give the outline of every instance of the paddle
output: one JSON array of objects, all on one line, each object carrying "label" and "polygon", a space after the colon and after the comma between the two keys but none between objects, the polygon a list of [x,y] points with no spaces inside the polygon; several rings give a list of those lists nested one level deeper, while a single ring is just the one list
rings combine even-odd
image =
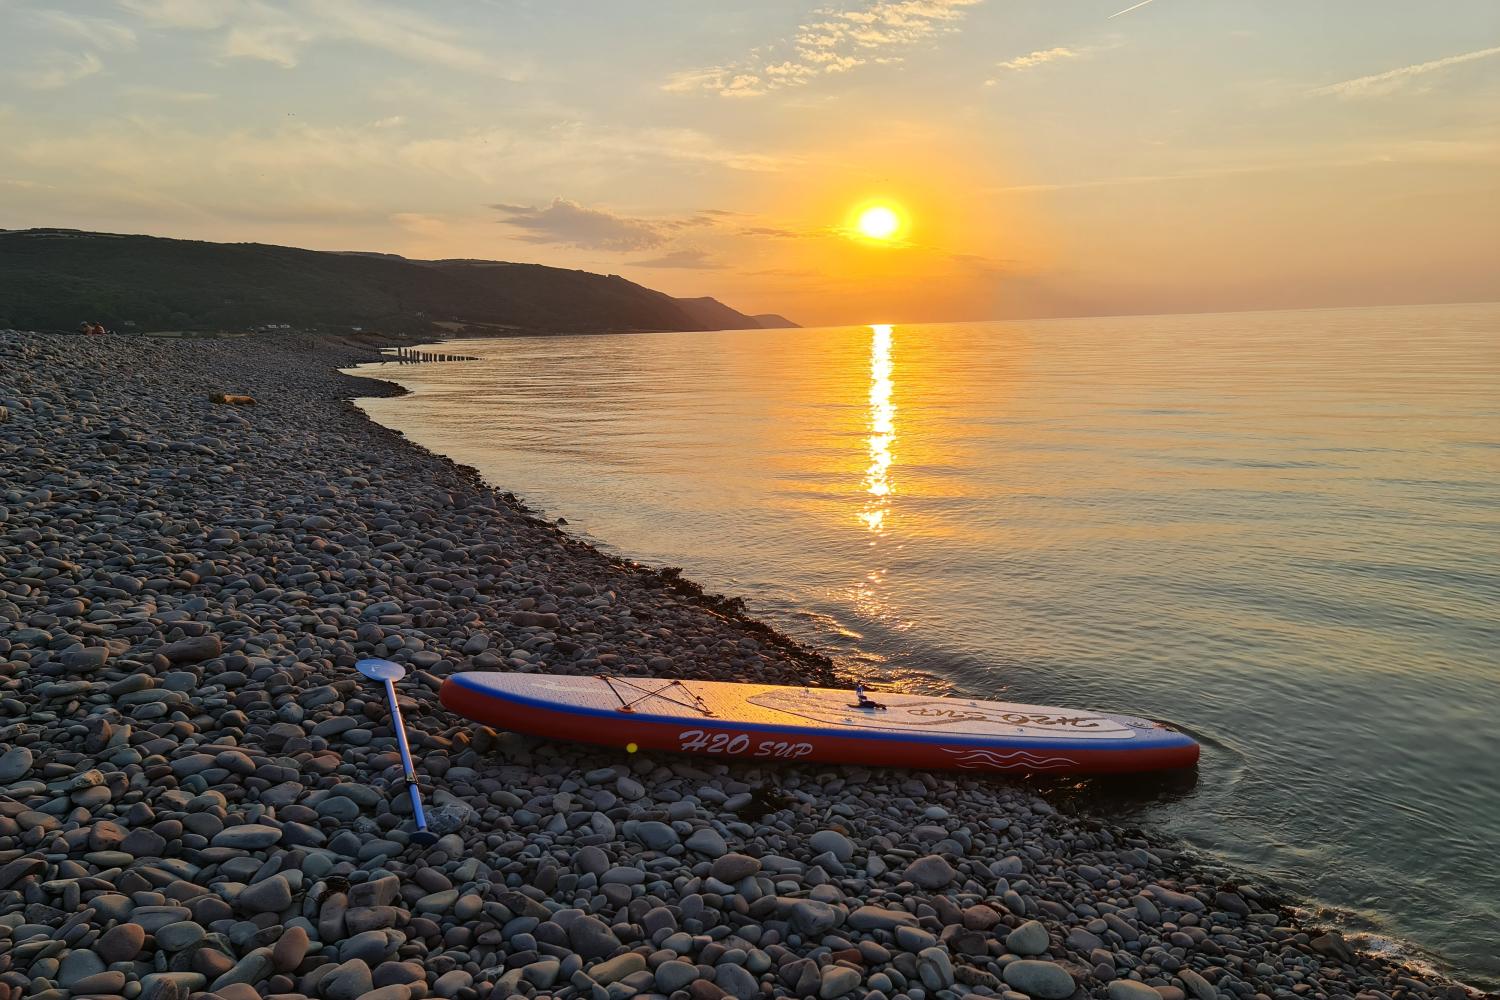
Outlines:
[{"label": "paddle", "polygon": [[395,681],[405,676],[406,668],[389,660],[377,658],[367,658],[357,661],[356,667],[365,677],[383,682],[390,709],[393,724],[404,769],[404,776],[412,805],[417,831],[411,838],[412,842],[422,846],[434,845],[438,838],[428,828],[412,759],[398,702]]}]

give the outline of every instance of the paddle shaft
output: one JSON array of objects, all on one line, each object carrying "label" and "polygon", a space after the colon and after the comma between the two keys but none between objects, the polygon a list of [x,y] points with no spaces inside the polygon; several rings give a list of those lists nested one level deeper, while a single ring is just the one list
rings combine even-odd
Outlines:
[{"label": "paddle shaft", "polygon": [[427,832],[427,824],[407,738],[403,719],[397,698],[397,694],[393,679],[385,678],[383,682],[390,706],[391,716],[403,765],[404,775],[413,809],[415,822],[419,831]]}]

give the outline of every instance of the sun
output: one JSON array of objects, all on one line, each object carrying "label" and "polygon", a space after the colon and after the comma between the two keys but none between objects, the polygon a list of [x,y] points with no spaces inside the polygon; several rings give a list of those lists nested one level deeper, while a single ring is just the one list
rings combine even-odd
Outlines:
[{"label": "sun", "polygon": [[860,234],[872,240],[889,240],[897,233],[901,226],[901,219],[894,209],[885,205],[874,205],[863,210],[858,216],[856,227]]}]

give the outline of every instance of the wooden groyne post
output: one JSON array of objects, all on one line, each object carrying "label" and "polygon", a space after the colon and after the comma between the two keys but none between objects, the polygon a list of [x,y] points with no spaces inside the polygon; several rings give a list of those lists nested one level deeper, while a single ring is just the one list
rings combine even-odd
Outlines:
[{"label": "wooden groyne post", "polygon": [[399,363],[423,363],[478,360],[478,357],[456,354],[422,351],[406,347],[394,348],[395,360]]}]

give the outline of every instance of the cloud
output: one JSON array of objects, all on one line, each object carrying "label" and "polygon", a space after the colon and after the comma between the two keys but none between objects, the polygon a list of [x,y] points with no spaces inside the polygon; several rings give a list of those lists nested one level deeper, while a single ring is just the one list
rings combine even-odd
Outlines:
[{"label": "cloud", "polygon": [[33,14],[42,24],[51,30],[101,51],[112,51],[133,49],[136,43],[136,33],[129,28],[104,18],[69,14],[58,11],[38,11]]},{"label": "cloud", "polygon": [[207,30],[220,27],[227,21],[234,7],[232,0],[118,0],[118,5],[123,9],[159,27],[182,29]]},{"label": "cloud", "polygon": [[229,57],[255,59],[273,63],[289,70],[297,65],[301,49],[317,36],[305,25],[290,22],[268,21],[260,23],[238,25],[230,28],[223,42],[222,54]]},{"label": "cloud", "polygon": [[43,54],[37,61],[36,68],[22,75],[23,82],[32,89],[57,89],[98,73],[103,69],[103,62],[92,52],[69,53],[58,51]]},{"label": "cloud", "polygon": [[56,49],[40,53],[34,58],[31,69],[20,69],[13,74],[24,85],[32,89],[44,90],[61,88],[101,72],[105,66],[99,53],[133,49],[136,44],[136,35],[131,29],[104,18],[48,11],[28,11],[35,22],[53,34],[62,36],[70,49]]},{"label": "cloud", "polygon": [[725,148],[709,135],[690,128],[660,127],[616,132],[604,141],[615,154],[641,159],[667,159],[720,166],[747,172],[776,172],[795,165],[801,160],[790,156]]},{"label": "cloud", "polygon": [[628,262],[634,266],[654,268],[713,269],[723,268],[724,264],[714,259],[708,252],[699,249],[685,248],[671,251],[654,258]]},{"label": "cloud", "polygon": [[1382,96],[1404,89],[1423,76],[1444,70],[1452,66],[1500,55],[1500,46],[1496,46],[1390,70],[1381,73],[1344,81],[1312,90],[1311,94],[1321,96],[1336,96],[1343,99]]},{"label": "cloud", "polygon": [[760,75],[730,66],[719,66],[682,71],[671,75],[662,86],[663,91],[675,93],[688,93],[703,90],[714,91],[725,97],[755,97],[764,95],[771,88]]},{"label": "cloud", "polygon": [[235,3],[222,0],[118,0],[121,7],[157,28],[213,33],[219,41],[219,54],[226,57],[256,59],[288,68],[298,65],[306,48],[325,42],[353,43],[413,61],[517,81],[525,75],[518,66],[504,64],[498,57],[464,45],[455,30],[424,17],[417,8],[384,4],[369,0],[318,0],[312,3],[263,0]]},{"label": "cloud", "polygon": [[810,234],[790,229],[767,226],[756,226],[740,229],[740,235],[749,236],[782,239],[797,239]]},{"label": "cloud", "polygon": [[[996,69],[1007,71],[1006,75],[1029,71],[1051,63],[1089,59],[1099,52],[1105,52],[1120,47],[1124,42],[1117,37],[1098,44],[1072,47],[1058,46],[1043,50],[1037,50],[997,64]],[[986,86],[993,86],[1001,83],[1004,76],[985,80]]]},{"label": "cloud", "polygon": [[1059,46],[1045,50],[1038,50],[998,64],[998,68],[1015,71],[1025,71],[1052,62],[1080,58],[1086,54],[1086,50],[1077,50]]},{"label": "cloud", "polygon": [[693,246],[668,246],[690,230],[724,231],[724,220],[740,214],[723,210],[707,209],[680,218],[650,219],[627,216],[555,197],[549,205],[539,206],[498,203],[488,206],[502,213],[501,223],[523,232],[516,239],[533,244],[555,244],[590,250],[625,252],[668,247],[654,257],[628,262],[637,267],[691,269],[717,269],[725,266],[709,252]]},{"label": "cloud", "polygon": [[796,268],[785,268],[777,267],[744,272],[747,277],[773,277],[796,278],[807,278],[824,277],[820,272],[808,269]]},{"label": "cloud", "polygon": [[1113,176],[1051,183],[1012,185],[983,189],[986,194],[1029,194],[1199,180],[1273,173],[1352,168],[1399,163],[1475,164],[1500,166],[1500,141],[1487,135],[1434,139],[1417,139],[1394,143],[1385,142],[1358,144],[1333,150],[1337,155],[1306,156],[1306,150],[1284,150],[1281,158],[1261,162],[1208,166],[1171,173]]},{"label": "cloud", "polygon": [[542,207],[498,203],[488,206],[503,213],[501,222],[523,232],[517,238],[525,242],[539,244],[559,244],[584,249],[627,251],[649,249],[659,246],[667,240],[661,223],[618,215],[602,209],[591,208],[556,197],[549,205]]},{"label": "cloud", "polygon": [[122,89],[121,93],[126,96],[146,100],[178,104],[201,103],[216,100],[219,95],[212,92],[186,90],[150,85],[130,85]]},{"label": "cloud", "polygon": [[954,31],[968,10],[983,0],[874,0],[851,10],[821,9],[813,15],[818,19],[797,26],[790,39],[753,51],[749,58],[737,63],[685,70],[671,75],[661,89],[677,93],[707,91],[731,98],[757,97],[778,89],[803,85],[824,76],[846,72],[868,63],[884,64],[901,60],[895,53],[943,33]]},{"label": "cloud", "polygon": [[687,128],[632,129],[600,126],[572,120],[539,130],[518,131],[499,127],[467,132],[457,136],[413,139],[401,147],[401,155],[415,162],[440,164],[446,170],[456,165],[465,172],[499,176],[518,167],[540,167],[571,168],[575,171],[606,170],[616,175],[624,164],[646,164],[658,169],[664,164],[680,164],[689,168],[706,165],[748,172],[776,172],[800,162],[795,157],[725,148],[706,134]]},{"label": "cloud", "polygon": [[437,25],[420,16],[415,10],[398,6],[378,6],[363,0],[319,0],[313,7],[324,21],[325,29],[336,37],[343,37],[410,59],[516,80],[525,75],[516,67],[502,67],[492,55],[459,44],[451,30]]},{"label": "cloud", "polygon": [[[329,125],[294,117],[278,117],[252,127],[229,121],[205,125],[185,120],[174,105],[138,100],[128,112],[60,129],[42,128],[46,111],[22,118],[0,103],[0,132],[15,140],[0,143],[0,177],[48,185],[52,194],[38,195],[30,209],[51,211],[58,218],[130,218],[139,226],[235,224],[241,221],[269,222],[271,212],[305,234],[315,220],[335,222],[371,233],[388,229],[393,211],[439,215],[476,242],[501,235],[530,237],[537,248],[578,255],[564,244],[609,244],[636,259],[699,244],[714,250],[698,235],[731,236],[741,225],[756,224],[755,216],[724,215],[723,205],[710,202],[703,212],[668,209],[660,216],[596,203],[624,171],[648,172],[676,191],[706,163],[739,160],[695,133],[643,137],[635,128],[573,121],[550,128],[494,126],[478,129],[428,131],[434,124],[423,120],[389,128],[370,122]],[[496,225],[497,213],[482,206],[491,201],[512,202],[526,228]],[[553,192],[570,194],[580,211],[570,213],[566,205],[550,211]],[[426,248],[441,256],[441,239],[420,235]],[[746,168],[769,168],[770,155],[738,164]],[[545,198],[512,196],[514,191],[547,193]]]},{"label": "cloud", "polygon": [[465,205],[484,199],[472,195],[506,186],[599,186],[626,169],[649,170],[671,182],[708,164],[749,171],[775,170],[795,160],[781,160],[771,153],[745,153],[717,146],[708,137],[691,130],[640,130],[572,121],[546,128],[492,127],[433,133],[414,126],[353,125],[329,126],[287,117],[265,127],[194,128],[168,115],[134,114],[101,120],[80,128],[13,130],[17,141],[0,144],[0,173],[8,160],[24,164],[39,179],[78,171],[120,178],[123,186],[175,192],[180,199],[188,190],[200,192],[210,213],[215,197],[274,197],[279,190],[326,191],[330,196],[380,198],[394,185],[412,185],[441,201],[441,192],[463,192]]},{"label": "cloud", "polygon": [[658,224],[665,229],[676,230],[717,226],[722,218],[736,214],[718,210],[699,210],[689,216],[677,219],[664,220]]}]

